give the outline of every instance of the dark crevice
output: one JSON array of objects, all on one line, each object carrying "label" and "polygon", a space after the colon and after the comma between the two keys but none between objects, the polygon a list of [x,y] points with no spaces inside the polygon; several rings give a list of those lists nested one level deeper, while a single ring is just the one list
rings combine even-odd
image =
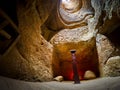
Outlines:
[{"label": "dark crevice", "polygon": [[16,9],[16,4],[17,0],[0,0],[0,8],[12,19],[14,23],[18,26],[17,14]]},{"label": "dark crevice", "polygon": [[106,35],[115,46],[118,47],[120,46],[120,26],[118,27],[114,30],[112,31],[114,32],[109,33],[111,34]]}]

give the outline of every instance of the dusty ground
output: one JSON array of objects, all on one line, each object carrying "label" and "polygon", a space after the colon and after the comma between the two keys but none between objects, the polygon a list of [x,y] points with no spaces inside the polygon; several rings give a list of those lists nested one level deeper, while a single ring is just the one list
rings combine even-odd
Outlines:
[{"label": "dusty ground", "polygon": [[41,82],[43,83],[37,82],[30,82],[20,81],[16,80],[3,77],[0,77],[0,90],[120,90],[120,77],[112,77],[102,78],[86,81],[81,81],[81,84],[74,84],[74,82],[72,81],[68,81],[58,82],[54,81],[48,82]]}]

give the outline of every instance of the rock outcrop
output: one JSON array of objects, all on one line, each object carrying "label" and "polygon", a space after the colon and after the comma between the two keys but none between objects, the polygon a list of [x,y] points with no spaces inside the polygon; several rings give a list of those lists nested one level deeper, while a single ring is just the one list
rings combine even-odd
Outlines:
[{"label": "rock outcrop", "polygon": [[115,47],[107,37],[101,34],[97,34],[96,40],[96,44],[97,50],[99,61],[99,66],[100,72],[101,74],[99,75],[104,76],[103,73],[104,75],[103,70],[103,68],[107,61],[112,55],[115,51]]},{"label": "rock outcrop", "polygon": [[110,58],[109,57],[108,61],[107,61],[105,66],[104,67],[104,71],[103,69],[104,76],[112,76],[110,77],[120,76],[120,56],[115,56]]},{"label": "rock outcrop", "polygon": [[96,77],[96,75],[94,74],[95,73],[89,70],[88,70],[85,72],[84,79],[88,79],[86,80],[91,79],[95,79]]}]

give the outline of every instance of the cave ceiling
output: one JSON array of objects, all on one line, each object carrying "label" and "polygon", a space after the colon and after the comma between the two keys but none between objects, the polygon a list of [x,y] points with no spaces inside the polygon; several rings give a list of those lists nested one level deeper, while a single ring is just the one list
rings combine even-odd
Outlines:
[{"label": "cave ceiling", "polygon": [[[43,19],[43,27],[47,27],[48,29],[49,30],[55,32],[55,33],[60,30],[64,28],[74,28],[82,26],[88,25],[88,19],[92,18],[90,21],[93,19],[92,23],[93,22],[95,28],[92,28],[94,29],[96,28],[99,29],[99,32],[105,34],[105,33],[109,33],[113,31],[113,30],[119,26],[120,26],[119,21],[119,12],[120,14],[119,0],[118,0],[118,4],[117,2],[116,4],[117,0],[115,0],[112,4],[111,2],[113,1],[109,0],[97,0],[99,1],[91,0],[53,0],[55,1],[49,0],[45,0],[47,1],[41,0],[37,0],[33,2],[32,0],[29,1],[25,0],[11,0],[13,1],[5,0],[1,1],[1,7],[15,23],[17,26],[18,24],[16,9],[17,3],[18,1],[18,4],[23,4],[26,8],[30,7],[28,6],[33,4],[27,4],[27,2],[31,2],[32,3],[36,2],[36,8],[39,14],[41,19]],[[112,25],[113,25],[112,28],[107,28]],[[97,25],[94,24],[95,22],[96,20]],[[45,14],[40,14],[43,13]],[[9,3],[11,4],[8,4]],[[49,8],[50,7],[52,8]],[[109,7],[111,8],[108,8]],[[111,10],[113,11],[110,11]],[[42,16],[43,15],[45,16]],[[100,21],[97,21],[98,20]]]}]

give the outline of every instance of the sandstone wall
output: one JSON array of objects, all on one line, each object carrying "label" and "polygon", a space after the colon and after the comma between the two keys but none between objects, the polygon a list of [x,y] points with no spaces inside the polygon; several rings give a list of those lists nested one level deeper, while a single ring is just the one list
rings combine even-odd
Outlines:
[{"label": "sandstone wall", "polygon": [[[41,25],[45,22],[48,17],[50,12],[48,6],[54,6],[53,3],[48,0],[49,1],[39,0],[19,0],[17,4],[16,3],[17,7],[18,27],[18,30],[20,34],[20,38],[18,42],[14,48],[5,56],[0,59],[0,71],[1,75],[24,80],[35,81],[48,81],[52,79],[53,78],[51,66],[52,54],[52,45],[43,38],[41,34]],[[47,2],[49,3],[46,3]],[[41,5],[43,6],[40,6]],[[51,9],[52,11],[52,8]]]}]

